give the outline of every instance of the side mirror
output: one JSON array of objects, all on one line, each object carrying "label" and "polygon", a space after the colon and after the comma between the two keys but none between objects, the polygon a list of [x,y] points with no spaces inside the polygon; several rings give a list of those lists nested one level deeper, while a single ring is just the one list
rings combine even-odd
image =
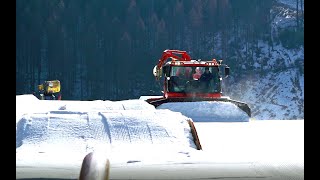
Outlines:
[{"label": "side mirror", "polygon": [[230,68],[227,66],[225,66],[225,78],[229,76],[230,72]]},{"label": "side mirror", "polygon": [[153,69],[153,74],[156,78],[156,80],[159,80],[162,76],[162,68],[158,69],[157,66],[157,64]]}]

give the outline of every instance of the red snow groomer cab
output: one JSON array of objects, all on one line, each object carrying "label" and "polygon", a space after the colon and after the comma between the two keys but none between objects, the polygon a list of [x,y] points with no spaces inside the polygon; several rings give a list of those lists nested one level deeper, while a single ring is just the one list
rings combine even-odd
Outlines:
[{"label": "red snow groomer cab", "polygon": [[[227,64],[222,64],[222,60],[218,60],[214,59],[210,60],[200,60],[202,59],[193,60],[186,51],[176,50],[170,50],[166,49],[163,53],[157,64],[153,69],[153,73],[157,81],[158,80],[163,79],[163,97],[149,97],[146,101],[156,107],[164,103],[171,102],[184,102],[207,101],[216,101],[231,102],[237,106],[251,117],[251,111],[249,107],[246,103],[230,99],[228,96],[223,96],[222,93],[221,83],[223,78],[226,78],[229,74],[229,68]],[[167,61],[170,57],[172,61]]]}]

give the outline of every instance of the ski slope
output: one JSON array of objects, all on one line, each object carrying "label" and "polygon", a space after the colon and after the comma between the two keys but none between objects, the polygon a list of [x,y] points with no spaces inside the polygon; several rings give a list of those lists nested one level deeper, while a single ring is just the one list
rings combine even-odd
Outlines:
[{"label": "ski slope", "polygon": [[[110,179],[264,179],[304,179],[304,120],[281,120],[247,121],[244,116],[230,105],[224,103],[223,112],[240,115],[245,121],[223,121],[217,122],[215,118],[210,121],[210,112],[216,108],[217,104],[209,104],[210,109],[196,107],[197,113],[202,109],[203,118],[198,119],[184,115],[187,111],[182,110],[195,108],[197,104],[183,104],[179,110],[178,104],[172,104],[168,109],[164,107],[157,109],[142,100],[106,101],[57,101],[39,100],[31,95],[18,95],[16,99],[16,178],[47,178],[78,179],[82,161],[86,154],[94,152],[101,155],[101,159],[109,158],[111,164],[110,173]],[[187,120],[194,120],[202,148],[202,150],[196,150]]]}]

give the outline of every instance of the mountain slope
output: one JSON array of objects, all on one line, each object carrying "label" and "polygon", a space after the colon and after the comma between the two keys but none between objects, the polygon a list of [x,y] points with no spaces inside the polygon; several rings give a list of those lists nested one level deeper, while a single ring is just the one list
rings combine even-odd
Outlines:
[{"label": "mountain slope", "polygon": [[[271,13],[273,18],[272,25],[272,44],[261,40],[257,42],[257,49],[252,53],[251,58],[238,62],[239,69],[235,69],[237,76],[232,76],[226,80],[224,88],[226,94],[235,99],[247,102],[252,109],[252,115],[254,119],[304,119],[304,46],[302,45],[295,47],[287,47],[281,40],[280,34],[285,30],[296,32],[296,16],[291,5],[282,3],[289,3],[293,4],[293,1],[285,1],[275,5]],[[245,55],[248,51],[244,43],[241,50],[230,58],[237,59],[242,59],[249,56]]]}]

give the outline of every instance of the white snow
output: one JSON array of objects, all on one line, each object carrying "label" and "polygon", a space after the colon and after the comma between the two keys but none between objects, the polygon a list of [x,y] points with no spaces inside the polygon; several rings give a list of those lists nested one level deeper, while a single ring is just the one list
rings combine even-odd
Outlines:
[{"label": "white snow", "polygon": [[[296,5],[297,1],[295,0],[279,0],[277,1],[288,6],[293,9],[296,9]],[[303,0],[302,8],[304,11],[304,2]],[[300,9],[300,5],[301,7],[300,2],[300,0],[298,5],[299,7],[299,11]]]},{"label": "white snow", "polygon": [[[238,100],[248,103],[252,111],[252,118],[262,120],[279,119],[283,120],[298,119],[304,119],[304,113],[303,105],[304,97],[304,80],[303,67],[298,67],[304,60],[304,46],[296,49],[286,49],[280,44],[273,46],[273,50],[266,42],[259,41],[260,54],[258,56],[255,52],[253,65],[262,63],[259,61],[267,61],[262,66],[264,72],[252,74],[248,74],[239,79],[235,79],[235,77],[230,76],[231,80],[227,79],[224,80],[229,81],[228,86],[222,89],[228,92],[225,93],[232,98]],[[245,52],[245,46],[243,46],[242,51],[243,55]],[[246,65],[242,63],[242,67],[246,67]],[[266,58],[267,60],[261,60],[261,58]],[[270,56],[268,55],[270,49]]]},{"label": "white snow", "polygon": [[[62,101],[39,100],[29,95],[17,95],[16,100],[16,157],[17,177],[24,178],[28,177],[49,178],[59,177],[77,179],[84,156],[90,152],[96,152],[110,159],[112,178],[134,178],[131,171],[127,177],[123,172],[132,168],[136,171],[144,170],[138,167],[157,168],[167,167],[171,170],[175,164],[178,171],[188,174],[189,172],[177,167],[179,164],[193,169],[203,168],[189,177],[206,177],[205,173],[213,178],[218,177],[231,177],[223,172],[235,169],[237,173],[244,177],[270,177],[271,167],[276,169],[284,164],[289,165],[296,168],[295,175],[303,178],[304,158],[303,138],[304,132],[304,120],[287,121],[281,120],[268,121],[248,120],[244,113],[236,108],[230,103],[211,102],[175,103],[168,103],[157,109],[142,100],[135,99],[120,101]],[[203,150],[196,149],[188,122],[191,118],[194,121]],[[214,166],[215,170],[199,174],[202,170]],[[224,114],[230,116],[219,122],[213,117],[222,118]],[[240,117],[242,122],[234,122],[236,116]],[[278,169],[277,174],[284,173]],[[42,176],[37,175],[42,172]]]},{"label": "white snow", "polygon": [[166,103],[159,106],[158,109],[170,109],[171,111],[180,112],[184,115],[191,118],[194,122],[244,122],[249,121],[249,117],[248,116],[245,112],[241,110],[235,105],[229,102],[204,101],[200,102],[192,102]]},{"label": "white snow", "polygon": [[[294,119],[303,119],[304,115],[303,103],[304,95],[304,91],[303,87],[304,81],[304,77],[299,74],[296,69],[286,69],[288,70],[276,73],[272,73],[264,75],[258,75],[249,79],[243,79],[240,83],[236,85],[232,85],[233,91],[229,96],[233,99],[241,99],[243,101],[248,103],[252,111],[252,115],[254,119],[264,120],[277,119],[287,120]],[[302,92],[300,93],[291,93],[293,92]],[[261,92],[261,94],[255,93],[256,92]],[[245,91],[242,90],[245,88]]]},{"label": "white snow", "polygon": [[[119,153],[130,148],[133,155],[136,148],[138,152],[144,151],[148,152],[151,148],[160,147],[164,147],[173,151],[182,152],[189,149],[196,149],[187,120],[190,120],[180,113],[167,110],[157,110],[151,105],[142,100],[106,101],[51,101],[45,100],[41,101],[33,98],[29,95],[21,95],[17,97],[17,129],[16,136],[17,162],[32,160],[32,162],[38,162],[29,155],[24,155],[29,153],[62,154],[77,154],[81,159],[88,153],[94,151],[102,151],[115,153]],[[55,156],[46,156],[53,161],[60,161],[66,157],[58,155],[59,159]],[[139,144],[139,148],[132,146],[132,144]],[[122,155],[122,158],[127,157]]]}]

